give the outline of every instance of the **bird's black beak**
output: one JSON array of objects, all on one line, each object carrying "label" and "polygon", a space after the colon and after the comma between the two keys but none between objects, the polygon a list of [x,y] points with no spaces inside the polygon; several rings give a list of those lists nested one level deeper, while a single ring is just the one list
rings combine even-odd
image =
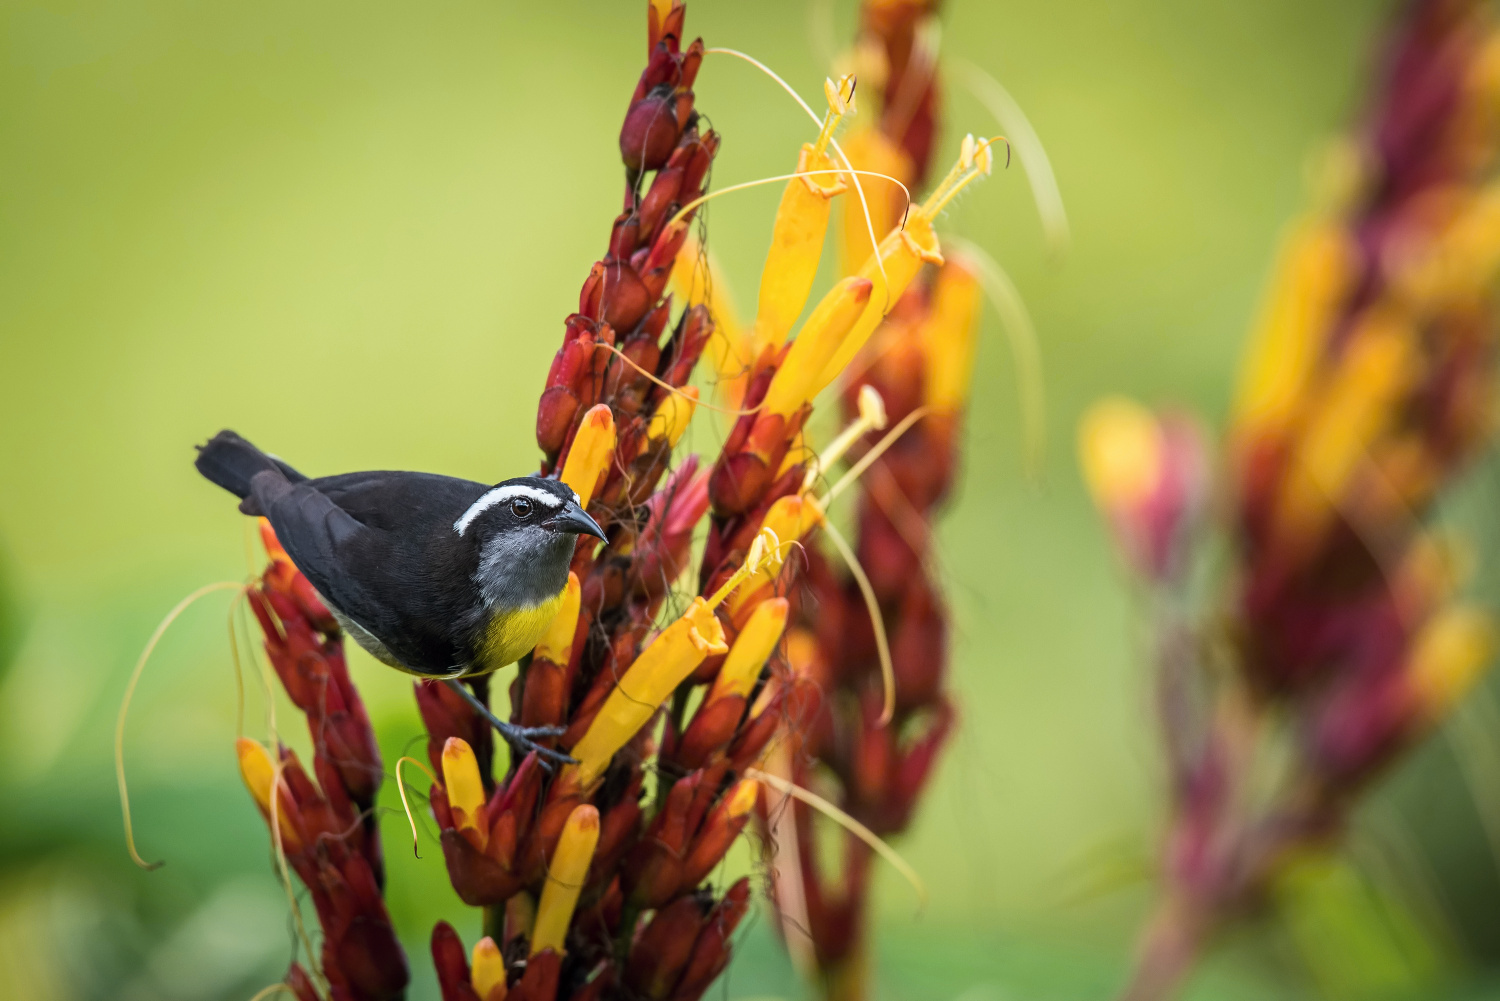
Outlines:
[{"label": "bird's black beak", "polygon": [[593,518],[576,502],[570,501],[556,515],[542,523],[542,527],[562,532],[592,536],[601,540],[606,540],[605,533]]}]

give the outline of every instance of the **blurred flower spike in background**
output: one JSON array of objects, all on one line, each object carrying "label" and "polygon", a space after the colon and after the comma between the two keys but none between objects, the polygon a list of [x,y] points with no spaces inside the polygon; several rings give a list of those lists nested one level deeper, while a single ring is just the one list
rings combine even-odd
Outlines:
[{"label": "blurred flower spike in background", "polygon": [[[1127,997],[1146,1000],[1172,994],[1200,950],[1231,922],[1257,910],[1301,850],[1336,845],[1360,793],[1394,758],[1442,721],[1489,664],[1495,647],[1491,615],[1458,597],[1460,554],[1423,524],[1431,504],[1487,441],[1495,424],[1496,279],[1500,277],[1500,190],[1491,179],[1500,133],[1500,33],[1487,6],[1455,0],[1426,0],[1408,5],[1392,32],[1362,130],[1325,153],[1316,182],[1316,205],[1287,235],[1250,347],[1216,483],[1232,560],[1228,579],[1204,596],[1189,571],[1204,567],[1202,537],[1193,527],[1208,485],[1202,436],[1187,418],[1157,415],[1127,400],[1101,401],[1082,421],[1080,447],[1086,479],[1128,563],[1154,591],[1158,706],[1167,751],[1172,816],[1163,865],[1163,899]],[[1229,659],[1231,674],[1218,672],[1218,650]]]}]

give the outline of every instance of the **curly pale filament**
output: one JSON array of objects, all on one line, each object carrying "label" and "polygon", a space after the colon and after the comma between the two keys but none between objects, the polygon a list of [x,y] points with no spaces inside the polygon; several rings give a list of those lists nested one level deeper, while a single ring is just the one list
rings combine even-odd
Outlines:
[{"label": "curly pale filament", "polygon": [[171,624],[189,607],[201,598],[216,591],[227,590],[244,591],[245,585],[239,582],[217,582],[199,588],[183,599],[164,617],[151,636],[133,668],[118,714],[114,744],[116,775],[121,802],[126,844],[131,859],[139,867],[149,871],[160,867],[163,862],[148,863],[138,854],[133,835],[133,828],[124,763],[124,733],[130,705],[147,661]]},{"label": "curly pale filament", "polygon": [[708,192],[684,205],[671,219],[667,225],[675,225],[698,207],[722,195],[799,178],[830,175],[839,176],[850,174],[875,177],[892,182],[902,189],[908,209],[912,203],[912,196],[909,188],[899,179],[884,172],[847,168],[792,172],[739,183]]},{"label": "curly pale filament", "polygon": [[[743,52],[728,48],[709,48],[704,51],[709,54],[726,54],[747,62],[768,76],[793,98],[821,129],[822,120],[800,94],[781,77],[763,63]],[[875,234],[867,197],[856,174],[853,179],[864,217],[867,233],[873,247],[879,247],[880,240]],[[836,139],[830,137],[829,143],[849,172],[856,170]],[[877,256],[875,263],[882,277],[884,286],[888,289],[890,281],[885,273],[883,261]],[[884,305],[882,311],[888,310],[891,304],[888,300]]]},{"label": "curly pale filament", "polygon": [[912,886],[919,898],[919,906],[926,907],[928,895],[924,882],[914,868],[887,843],[867,827],[825,798],[780,776],[752,767],[745,770],[745,776],[765,783],[784,795],[790,796],[818,810],[857,837],[895,868]]}]

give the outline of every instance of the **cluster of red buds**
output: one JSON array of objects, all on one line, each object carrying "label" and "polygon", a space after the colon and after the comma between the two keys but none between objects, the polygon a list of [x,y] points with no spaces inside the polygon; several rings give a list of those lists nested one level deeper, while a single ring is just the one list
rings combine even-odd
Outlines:
[{"label": "cluster of red buds", "polygon": [[[293,752],[278,745],[273,752],[254,740],[242,738],[236,743],[241,775],[269,826],[277,853],[307,888],[322,929],[319,973],[294,963],[285,982],[302,1001],[381,1001],[403,997],[409,978],[407,964],[384,904],[382,854],[373,803],[383,777],[381,759],[365,708],[348,674],[339,626],[305,577],[295,567],[264,520],[260,532],[271,562],[247,597],[263,631],[265,652],[290,699],[306,716],[313,747],[313,776],[309,776]],[[312,945],[303,935],[310,958]]]},{"label": "cluster of red buds", "polygon": [[[1081,446],[1090,484],[1129,561],[1150,586],[1157,610],[1158,695],[1173,794],[1171,826],[1163,868],[1165,902],[1149,932],[1130,998],[1168,995],[1207,939],[1229,921],[1261,908],[1292,852],[1335,842],[1359,793],[1397,757],[1442,720],[1490,660],[1494,634],[1488,615],[1454,596],[1460,582],[1455,548],[1421,523],[1433,500],[1484,443],[1494,424],[1496,309],[1500,302],[1500,187],[1488,180],[1500,143],[1500,31],[1482,4],[1459,0],[1424,0],[1409,5],[1392,34],[1364,129],[1328,154],[1318,206],[1289,233],[1248,359],[1227,443],[1222,484],[1214,485],[1204,434],[1184,415],[1159,416],[1123,399],[1101,403],[1085,421]],[[1210,493],[1222,494],[1235,571],[1221,594],[1206,602],[1195,591]],[[1262,780],[1268,761],[1280,762],[1270,790]]]}]

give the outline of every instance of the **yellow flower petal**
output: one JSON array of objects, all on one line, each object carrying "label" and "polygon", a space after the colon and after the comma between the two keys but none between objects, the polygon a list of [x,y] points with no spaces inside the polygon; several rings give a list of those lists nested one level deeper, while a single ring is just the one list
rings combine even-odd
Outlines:
[{"label": "yellow flower petal", "polygon": [[476,758],[469,744],[461,738],[451,737],[446,741],[441,758],[444,788],[452,811],[455,829],[470,832],[471,841],[477,841],[476,847],[483,851],[489,833],[480,821],[480,815],[485,803],[485,795]]},{"label": "yellow flower petal", "polygon": [[561,480],[578,494],[580,505],[586,508],[607,469],[616,444],[616,431],[611,408],[606,404],[597,404],[585,414],[580,424],[561,475]]},{"label": "yellow flower petal", "polygon": [[585,803],[574,809],[565,824],[550,863],[547,878],[538,907],[531,943],[530,955],[534,955],[549,948],[562,955],[568,929],[597,846],[600,821],[597,808]]},{"label": "yellow flower petal", "polygon": [[789,602],[784,597],[762,601],[756,608],[733,644],[705,701],[709,703],[731,695],[748,696],[764,665],[780,640],[789,612]]}]

